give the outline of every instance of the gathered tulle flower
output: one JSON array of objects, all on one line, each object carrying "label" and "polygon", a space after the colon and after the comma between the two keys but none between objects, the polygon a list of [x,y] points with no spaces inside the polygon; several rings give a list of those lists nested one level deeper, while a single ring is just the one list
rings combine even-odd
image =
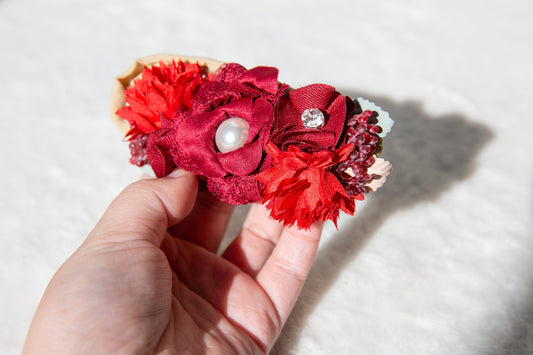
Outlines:
[{"label": "gathered tulle flower", "polygon": [[133,85],[124,91],[125,100],[127,104],[116,112],[118,116],[130,122],[131,129],[126,136],[131,140],[140,135],[151,133],[161,128],[161,117],[172,120],[175,116],[177,111],[187,111],[192,105],[192,97],[206,80],[206,70],[198,64],[172,60],[171,64],[165,64],[162,60],[158,65],[147,67],[143,70],[140,78],[134,81]]},{"label": "gathered tulle flower", "polygon": [[339,214],[339,209],[352,216],[355,211],[354,199],[363,199],[363,195],[349,196],[340,182],[330,169],[334,165],[346,160],[353,148],[352,144],[345,145],[333,151],[329,150],[324,150],[308,153],[294,146],[290,146],[287,151],[282,151],[270,142],[267,146],[267,154],[272,158],[272,168],[257,175],[257,179],[265,185],[263,192],[264,198],[263,202],[270,211],[271,218],[281,221],[286,225],[295,225],[303,229],[308,229],[316,221],[332,220],[336,224]]},{"label": "gathered tulle flower", "polygon": [[[353,101],[337,92],[334,87],[323,84],[314,84],[290,91],[280,99],[276,112],[276,118],[271,137],[271,141],[284,151],[293,146],[308,152],[337,148],[342,144],[340,140],[345,130],[346,118],[350,116],[355,108]],[[307,128],[302,121],[302,114],[309,109],[319,109],[323,117],[324,123],[319,128]]]}]

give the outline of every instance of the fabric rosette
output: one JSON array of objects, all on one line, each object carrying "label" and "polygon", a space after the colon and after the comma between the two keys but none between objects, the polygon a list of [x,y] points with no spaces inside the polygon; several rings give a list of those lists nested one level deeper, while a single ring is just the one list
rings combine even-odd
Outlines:
[{"label": "fabric rosette", "polygon": [[[345,129],[347,119],[354,110],[355,106],[351,99],[342,95],[331,86],[322,84],[312,84],[289,92],[281,98],[276,111],[276,120],[274,124],[271,141],[282,150],[287,150],[291,145],[305,151],[318,151],[337,147]],[[302,118],[306,110],[314,110],[319,111],[322,122],[318,127],[314,128],[304,125]]]},{"label": "fabric rosette", "polygon": [[[259,172],[270,166],[265,163],[265,146],[268,141],[273,119],[273,105],[268,101],[261,98],[244,97],[218,107],[211,111],[196,114],[183,118],[173,133],[177,150],[175,162],[178,167],[194,173],[207,181],[208,190],[222,201],[234,204],[240,204],[259,201],[261,196],[258,184],[254,177]],[[225,121],[239,119],[247,123],[243,129],[247,132],[242,147],[226,152],[221,152],[216,143],[216,131]]]}]

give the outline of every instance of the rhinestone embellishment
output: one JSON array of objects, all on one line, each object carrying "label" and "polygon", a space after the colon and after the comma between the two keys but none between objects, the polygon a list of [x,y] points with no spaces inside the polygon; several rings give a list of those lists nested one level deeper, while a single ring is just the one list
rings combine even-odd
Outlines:
[{"label": "rhinestone embellishment", "polygon": [[323,126],[324,124],[324,115],[319,109],[315,108],[309,108],[311,109],[307,109],[302,113],[301,117],[303,124],[306,128],[318,128]]}]

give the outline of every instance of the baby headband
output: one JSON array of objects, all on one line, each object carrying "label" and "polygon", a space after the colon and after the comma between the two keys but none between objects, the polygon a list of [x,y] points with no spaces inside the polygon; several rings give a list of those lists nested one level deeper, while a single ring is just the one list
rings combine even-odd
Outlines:
[{"label": "baby headband", "polygon": [[262,66],[247,69],[237,63],[223,63],[209,59],[170,55],[159,55],[139,59],[122,75],[116,79],[111,106],[114,121],[125,134],[131,153],[130,162],[138,166],[150,166],[157,177],[163,177],[178,168],[194,173],[211,194],[221,201],[236,205],[257,202],[265,204],[272,218],[285,224],[307,229],[316,221],[332,220],[336,225],[340,210],[352,216],[355,211],[355,200],[363,200],[365,194],[382,186],[391,169],[391,164],[379,157],[383,147],[383,139],[394,124],[386,111],[362,98],[352,99],[337,92],[334,87],[323,84],[314,84],[295,89],[278,81],[278,68]]}]

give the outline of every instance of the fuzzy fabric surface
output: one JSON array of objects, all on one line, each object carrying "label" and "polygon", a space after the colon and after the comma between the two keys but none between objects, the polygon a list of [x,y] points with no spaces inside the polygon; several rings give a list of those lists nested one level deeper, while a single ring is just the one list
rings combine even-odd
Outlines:
[{"label": "fuzzy fabric surface", "polygon": [[[52,274],[83,240],[115,195],[142,173],[128,162],[130,151],[112,122],[108,111],[112,79],[139,57],[162,52],[201,56],[237,62],[249,68],[262,64],[279,68],[281,81],[297,87],[322,82],[334,86],[344,95],[367,98],[388,111],[397,124],[385,141],[384,158],[393,163],[393,172],[384,187],[358,206],[355,217],[341,216],[338,231],[328,223],[313,267],[299,300],[272,353],[281,354],[533,354],[533,160],[530,155],[533,150],[533,4],[530,0],[342,1],[208,1],[0,0],[0,144],[2,173],[0,183],[0,354],[19,354],[33,313]],[[235,236],[247,208],[238,208],[226,236]]]}]

